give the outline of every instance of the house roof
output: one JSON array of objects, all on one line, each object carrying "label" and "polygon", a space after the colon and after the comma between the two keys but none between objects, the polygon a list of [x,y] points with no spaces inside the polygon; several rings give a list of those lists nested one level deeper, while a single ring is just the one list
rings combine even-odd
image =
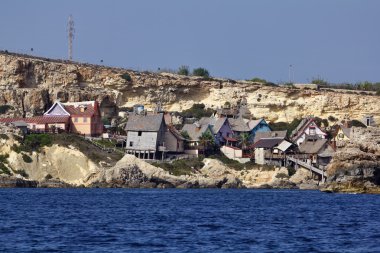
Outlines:
[{"label": "house roof", "polygon": [[186,140],[177,129],[176,129],[172,126],[168,126],[168,131],[173,134],[174,137],[179,140]]},{"label": "house roof", "polygon": [[194,123],[195,124],[185,124],[182,129],[182,131],[186,131],[190,137],[190,139],[194,141],[198,141],[200,136],[205,132],[206,132],[209,127],[210,129],[210,126],[208,124],[204,125],[202,125]]},{"label": "house roof", "polygon": [[214,133],[218,133],[224,124],[227,120],[227,118],[225,117],[220,118],[210,117],[203,117],[199,120],[199,124],[203,125],[207,125],[207,124],[211,126]]},{"label": "house roof", "polygon": [[254,144],[255,143],[261,139],[264,138],[273,138],[275,137],[284,139],[286,137],[287,131],[285,130],[283,131],[276,131],[260,132],[256,132],[254,140]]},{"label": "house roof", "polygon": [[269,149],[274,147],[281,143],[284,140],[281,138],[262,138],[257,142],[250,146],[250,148],[267,148]]},{"label": "house roof", "polygon": [[22,121],[26,123],[43,124],[63,123],[68,123],[69,119],[69,116],[34,116],[36,117],[24,118],[4,118],[0,119],[0,122],[3,123],[13,123]]},{"label": "house roof", "polygon": [[261,123],[264,119],[259,119],[255,120],[249,120],[247,123],[248,126],[250,130],[252,130]]},{"label": "house roof", "polygon": [[[50,109],[43,114],[46,116],[93,116],[95,112],[96,101],[71,102],[63,103],[57,101],[49,108]],[[82,112],[81,110],[82,108],[86,109]],[[58,111],[54,111],[55,109],[56,107]]]},{"label": "house roof", "polygon": [[[95,114],[95,101],[85,101],[83,102],[77,102],[63,103],[63,105],[66,111],[72,116],[91,116]],[[85,108],[85,109],[82,113],[81,108]]]},{"label": "house roof", "polygon": [[[304,132],[311,123],[314,122],[314,118],[304,118],[297,127],[297,128],[293,130],[291,136],[292,140],[295,140],[299,138]],[[328,134],[323,133],[326,135]],[[316,126],[316,127],[320,128],[317,126]],[[322,129],[321,131],[323,132]]]},{"label": "house roof", "polygon": [[241,118],[234,119],[232,118],[228,118],[228,121],[233,131],[242,132],[249,132],[250,130],[246,122]]},{"label": "house roof", "polygon": [[320,152],[323,148],[327,142],[327,140],[325,139],[318,139],[314,141],[305,141],[299,145],[299,150],[301,153],[308,154],[316,154]]},{"label": "house roof", "polygon": [[161,114],[143,115],[133,115],[129,116],[125,129],[127,131],[139,131],[154,132],[158,132],[160,129],[161,125],[164,121],[162,112]]},{"label": "house roof", "polygon": [[277,148],[282,151],[284,152],[288,149],[293,145],[292,143],[285,140],[283,140],[278,146]]}]

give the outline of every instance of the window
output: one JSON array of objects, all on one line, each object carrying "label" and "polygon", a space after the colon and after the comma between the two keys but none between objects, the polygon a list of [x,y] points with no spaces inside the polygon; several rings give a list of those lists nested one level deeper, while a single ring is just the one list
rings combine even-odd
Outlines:
[{"label": "window", "polygon": [[87,117],[83,117],[83,122],[86,123],[87,121]]},{"label": "window", "polygon": [[312,135],[316,135],[316,131],[315,127],[310,127],[310,129],[309,134]]},{"label": "window", "polygon": [[78,122],[78,118],[74,118],[74,122],[78,123],[76,122]]},{"label": "window", "polygon": [[142,135],[142,131],[138,131],[138,136],[141,136]]},{"label": "window", "polygon": [[133,145],[133,141],[130,141],[129,144],[130,147],[134,146]]}]

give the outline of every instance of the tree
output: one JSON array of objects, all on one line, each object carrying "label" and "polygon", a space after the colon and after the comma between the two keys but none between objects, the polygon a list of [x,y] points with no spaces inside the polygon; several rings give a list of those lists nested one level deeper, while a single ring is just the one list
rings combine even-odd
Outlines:
[{"label": "tree", "polygon": [[210,146],[214,145],[214,139],[212,135],[208,131],[203,133],[202,134],[199,138],[199,143],[203,148],[203,153],[204,155],[206,151]]},{"label": "tree", "polygon": [[189,67],[185,65],[183,65],[180,67],[179,68],[177,73],[180,75],[183,75],[188,76],[190,72],[189,69]]},{"label": "tree", "polygon": [[253,82],[264,83],[264,84],[268,82],[264,79],[258,78],[259,77],[255,77],[250,80],[251,81]]},{"label": "tree", "polygon": [[246,149],[249,144],[251,138],[251,134],[247,133],[241,133],[238,138],[239,139],[239,143],[244,151],[245,148]]},{"label": "tree", "polygon": [[315,78],[310,82],[313,84],[321,85],[326,86],[328,85],[328,82],[326,80],[319,78]]},{"label": "tree", "polygon": [[193,69],[193,76],[200,76],[205,78],[209,78],[210,75],[209,74],[208,70],[204,68],[195,68],[197,69]]},{"label": "tree", "polygon": [[181,131],[181,136],[187,140],[191,139],[190,138],[190,137],[187,131]]}]

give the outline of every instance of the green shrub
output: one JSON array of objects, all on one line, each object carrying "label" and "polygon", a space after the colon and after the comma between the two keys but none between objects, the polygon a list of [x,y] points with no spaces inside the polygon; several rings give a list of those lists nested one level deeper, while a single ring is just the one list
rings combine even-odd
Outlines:
[{"label": "green shrub", "polygon": [[53,178],[52,175],[48,174],[45,176],[45,180],[49,180]]},{"label": "green shrub", "polygon": [[15,151],[16,153],[20,153],[22,150],[21,146],[19,146],[15,144],[13,144],[13,147],[12,145],[11,150]]},{"label": "green shrub", "polygon": [[8,105],[0,105],[0,114],[5,114],[8,110],[13,109],[14,109],[12,106]]},{"label": "green shrub", "polygon": [[4,163],[0,162],[0,174],[4,174],[11,175],[11,173],[9,169],[8,169]]},{"label": "green shrub", "polygon": [[127,73],[122,74],[121,77],[122,78],[126,81],[128,82],[132,81],[132,79],[130,75],[126,72]]},{"label": "green shrub", "polygon": [[24,169],[20,169],[22,170],[16,170],[15,173],[20,175],[24,177],[24,178],[28,178],[29,176]]},{"label": "green shrub", "polygon": [[205,78],[209,78],[210,76],[208,70],[204,68],[197,68],[193,70],[193,76],[200,76]]},{"label": "green shrub", "polygon": [[33,150],[37,151],[41,148],[45,146],[50,146],[52,143],[52,137],[48,134],[31,134],[26,136],[24,142],[20,147],[23,151],[28,151],[26,152],[35,151]]},{"label": "green shrub", "polygon": [[228,167],[239,171],[239,170],[250,169],[258,168],[258,166],[254,163],[250,161],[244,164],[232,159],[230,159],[223,154],[221,153],[217,154],[216,154],[209,156],[209,158],[214,159],[216,159],[220,161]]},{"label": "green shrub", "polygon": [[189,69],[189,67],[184,65],[180,67],[179,68],[177,73],[180,75],[188,76],[190,72]]},{"label": "green shrub", "polygon": [[338,119],[333,116],[330,115],[328,118],[329,121],[334,122],[338,121]]},{"label": "green shrub", "polygon": [[22,158],[25,163],[32,163],[33,161],[31,157],[26,154],[22,154]]},{"label": "green shrub", "polygon": [[276,178],[283,179],[289,178],[289,176],[287,174],[283,173],[278,173],[276,176]]},{"label": "green shrub", "polygon": [[0,139],[4,139],[7,140],[10,138],[5,134],[0,134]]},{"label": "green shrub", "polygon": [[263,83],[263,84],[268,82],[264,79],[258,78],[259,77],[255,77],[250,80],[250,81],[254,82]]},{"label": "green shrub", "polygon": [[199,119],[203,117],[210,117],[213,113],[214,111],[211,109],[210,108],[206,109],[204,104],[193,104],[191,108],[183,111],[180,113],[182,117],[187,118],[193,117]]},{"label": "green shrub", "polygon": [[157,162],[151,164],[154,166],[159,167],[167,171],[171,174],[177,176],[184,175],[188,175],[201,169],[204,165],[205,164],[201,161],[204,160],[200,157],[201,158],[186,159],[182,159],[174,161],[171,163],[167,162],[163,163],[159,163]]},{"label": "green shrub", "polygon": [[288,172],[290,178],[292,176],[296,173],[296,169],[290,166],[288,167],[287,168]]},{"label": "green shrub", "polygon": [[4,155],[0,155],[0,163],[8,163],[7,157],[8,159],[9,155],[10,154],[6,154]]}]

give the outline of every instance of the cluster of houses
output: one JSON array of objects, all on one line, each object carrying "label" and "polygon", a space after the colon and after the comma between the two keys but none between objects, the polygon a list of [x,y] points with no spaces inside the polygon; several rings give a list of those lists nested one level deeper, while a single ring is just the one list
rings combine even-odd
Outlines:
[{"label": "cluster of houses", "polygon": [[[209,117],[203,117],[193,122],[182,124],[174,124],[172,115],[163,111],[158,107],[152,112],[147,112],[142,105],[135,105],[132,111],[125,115],[128,119],[124,129],[126,133],[123,138],[125,152],[136,156],[142,159],[153,160],[176,156],[187,155],[197,156],[205,152],[209,149],[217,149],[229,158],[243,163],[252,160],[259,164],[285,165],[288,157],[292,157],[319,168],[327,165],[337,149],[343,147],[350,139],[350,130],[349,119],[343,124],[337,125],[332,140],[328,139],[326,131],[319,126],[313,117],[305,117],[291,133],[284,131],[272,131],[265,119],[253,119],[247,107],[247,100],[243,97],[236,106],[231,106],[228,102]],[[80,134],[89,137],[100,137],[106,131],[103,124],[99,104],[95,101],[64,103],[56,102],[41,116],[26,118],[1,118],[0,122],[12,124],[26,132],[66,132]],[[374,124],[373,118],[368,117],[363,121],[368,125]]]}]

